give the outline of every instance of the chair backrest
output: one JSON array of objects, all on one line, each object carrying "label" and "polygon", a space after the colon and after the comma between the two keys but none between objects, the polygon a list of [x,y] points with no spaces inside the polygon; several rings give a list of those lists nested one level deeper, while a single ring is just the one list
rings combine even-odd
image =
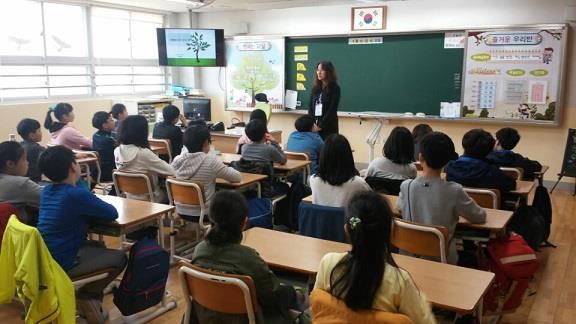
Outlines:
[{"label": "chair backrest", "polygon": [[102,173],[101,169],[100,156],[98,152],[99,151],[91,151],[77,150],[73,150],[74,153],[81,156],[85,156],[94,158],[97,160],[94,163],[96,167],[97,171],[96,179],[92,179],[96,181],[96,183],[101,183],[101,173]]},{"label": "chair backrest", "polygon": [[117,171],[113,172],[113,180],[116,191],[119,196],[126,197],[126,194],[129,194],[137,196],[141,196],[148,195],[150,201],[154,201],[154,196],[152,187],[150,179],[147,174],[141,173],[132,173]]},{"label": "chair backrest", "polygon": [[17,210],[13,205],[5,203],[0,203],[0,245],[1,245],[4,232],[8,224],[11,215],[18,215],[18,211]]},{"label": "chair backrest", "polygon": [[524,171],[522,168],[508,167],[500,167],[500,169],[504,174],[513,178],[516,180],[522,180]]},{"label": "chair backrest", "polygon": [[206,213],[205,200],[203,186],[197,183],[177,180],[170,178],[166,178],[166,185],[169,201],[171,205],[190,206],[198,206],[201,210],[200,215],[199,224],[203,225],[204,214]]},{"label": "chair backrest", "polygon": [[286,155],[287,159],[296,160],[310,161],[308,154],[300,152],[294,152],[284,151],[285,155]]},{"label": "chair backrest", "polygon": [[344,230],[345,215],[344,208],[323,206],[315,204],[301,202],[299,206],[298,215],[299,232],[302,235],[328,240],[342,242],[346,242]]},{"label": "chair backrest", "polygon": [[311,294],[310,298],[313,317],[313,323],[318,324],[336,324],[359,323],[388,324],[411,324],[412,322],[408,316],[402,314],[373,310],[358,311],[353,311],[346,306],[345,302],[331,295],[330,293],[320,289],[314,289]]},{"label": "chair backrest", "polygon": [[169,139],[159,139],[149,138],[148,140],[150,145],[153,146],[158,147],[161,149],[154,151],[159,155],[164,155],[168,156],[168,163],[172,163],[172,158],[171,144]]},{"label": "chair backrest", "polygon": [[392,236],[391,240],[393,245],[402,250],[421,256],[439,257],[442,263],[447,263],[447,258],[449,251],[449,238],[448,231],[444,226],[428,225],[412,222],[397,218],[394,218],[394,225],[392,231]]},{"label": "chair backrest", "polygon": [[207,270],[184,262],[180,262],[181,267],[178,272],[181,284],[187,303],[187,308],[184,323],[190,323],[190,316],[193,307],[192,302],[193,301],[206,308],[217,312],[229,314],[246,314],[251,324],[256,323],[255,314],[258,309],[258,305],[255,286],[251,277],[243,275],[238,275],[228,274]]},{"label": "chair backrest", "polygon": [[464,188],[464,191],[480,206],[484,208],[499,209],[500,207],[500,203],[501,197],[499,189],[491,189],[469,188]]}]

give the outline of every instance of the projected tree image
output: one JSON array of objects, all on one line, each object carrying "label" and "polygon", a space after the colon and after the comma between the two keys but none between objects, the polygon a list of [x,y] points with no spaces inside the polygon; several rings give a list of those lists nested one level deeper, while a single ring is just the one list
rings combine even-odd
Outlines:
[{"label": "projected tree image", "polygon": [[200,60],[199,57],[199,52],[202,51],[206,50],[210,45],[209,43],[203,40],[203,35],[199,34],[195,32],[191,37],[190,41],[185,44],[188,46],[187,50],[191,50],[195,52],[196,60],[199,64]]}]

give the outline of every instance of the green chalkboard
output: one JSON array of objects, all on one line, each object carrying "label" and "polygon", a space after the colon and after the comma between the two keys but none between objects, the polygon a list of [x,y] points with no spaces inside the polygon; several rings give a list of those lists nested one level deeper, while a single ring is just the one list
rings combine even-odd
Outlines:
[{"label": "green chalkboard", "polygon": [[[286,89],[297,90],[297,74],[302,73],[307,81],[301,82],[306,89],[298,92],[298,99],[301,103],[300,109],[308,109],[310,92],[317,62],[327,60],[334,62],[342,92],[339,111],[359,112],[364,111],[373,111],[401,113],[406,112],[421,112],[431,115],[439,115],[441,102],[460,102],[464,49],[444,49],[444,33],[421,34],[383,35],[382,44],[349,45],[349,37],[313,38],[286,38]],[[295,46],[307,46],[308,53],[295,53]],[[307,54],[307,61],[297,61],[299,54]],[[302,63],[307,71],[297,71],[297,63]],[[299,52],[307,48],[298,47]]]}]

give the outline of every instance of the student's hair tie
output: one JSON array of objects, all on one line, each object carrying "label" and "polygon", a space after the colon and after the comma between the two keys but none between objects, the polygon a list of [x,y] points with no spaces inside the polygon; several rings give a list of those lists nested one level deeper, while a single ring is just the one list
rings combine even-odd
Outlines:
[{"label": "student's hair tie", "polygon": [[361,219],[357,217],[351,217],[348,222],[352,230],[354,230],[357,226],[357,225],[361,223]]}]

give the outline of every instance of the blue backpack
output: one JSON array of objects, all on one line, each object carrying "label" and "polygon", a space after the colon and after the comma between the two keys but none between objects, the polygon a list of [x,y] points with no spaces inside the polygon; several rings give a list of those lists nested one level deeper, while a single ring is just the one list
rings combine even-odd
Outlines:
[{"label": "blue backpack", "polygon": [[138,241],[131,247],[127,267],[119,287],[114,290],[114,303],[124,316],[132,315],[157,304],[162,300],[164,293],[169,271],[169,255],[162,247],[158,245],[155,239],[147,238]]},{"label": "blue backpack", "polygon": [[272,220],[273,212],[273,208],[272,201],[268,198],[254,198],[248,201],[249,209],[249,223],[250,227],[259,227],[271,229],[273,228]]}]

